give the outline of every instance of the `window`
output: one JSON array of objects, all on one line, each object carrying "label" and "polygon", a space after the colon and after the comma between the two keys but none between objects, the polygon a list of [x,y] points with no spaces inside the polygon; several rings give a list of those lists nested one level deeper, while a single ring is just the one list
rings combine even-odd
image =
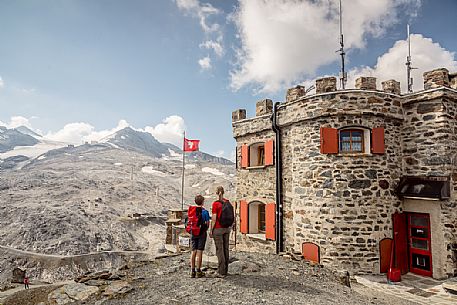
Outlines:
[{"label": "window", "polygon": [[384,127],[379,127],[370,129],[362,127],[355,128],[351,127],[341,128],[339,129],[327,127],[320,127],[320,152],[324,154],[385,154],[384,133]]},{"label": "window", "polygon": [[243,144],[241,147],[241,168],[258,167],[262,167],[272,165],[274,164],[273,140],[268,140],[265,142],[261,142],[248,145],[249,144]]},{"label": "window", "polygon": [[259,144],[254,144],[249,147],[249,166],[252,167],[259,166],[263,166],[264,164],[265,148],[263,143]]},{"label": "window", "polygon": [[339,131],[339,145],[340,143],[339,151],[342,153],[364,153],[364,131],[357,129],[347,129]]},{"label": "window", "polygon": [[264,233],[265,231],[265,206],[264,204],[260,204],[258,207],[258,231]]},{"label": "window", "polygon": [[240,232],[244,234],[248,234],[252,237],[270,240],[275,240],[275,228],[276,206],[274,202],[265,204],[263,202],[257,201],[248,202],[244,200],[240,200],[239,218],[240,220]]},{"label": "window", "polygon": [[265,231],[265,204],[261,202],[257,201],[254,201],[249,203],[249,230],[248,228],[249,233],[253,234],[260,233],[264,233]]}]

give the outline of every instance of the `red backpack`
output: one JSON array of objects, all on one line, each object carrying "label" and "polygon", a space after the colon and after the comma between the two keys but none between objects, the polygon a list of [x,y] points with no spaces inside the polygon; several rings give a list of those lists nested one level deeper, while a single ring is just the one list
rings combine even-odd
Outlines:
[{"label": "red backpack", "polygon": [[189,206],[187,220],[186,228],[186,232],[192,235],[193,236],[198,236],[200,235],[201,217],[201,209],[199,214],[198,212],[197,214],[197,208],[201,208],[202,207],[193,206]]}]

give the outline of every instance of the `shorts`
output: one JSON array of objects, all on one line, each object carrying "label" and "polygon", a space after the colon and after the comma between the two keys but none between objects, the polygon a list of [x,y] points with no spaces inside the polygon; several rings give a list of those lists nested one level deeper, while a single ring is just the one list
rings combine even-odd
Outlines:
[{"label": "shorts", "polygon": [[206,241],[207,237],[207,231],[203,232],[198,236],[192,236],[191,239],[192,246],[192,250],[199,250],[203,251],[205,248]]}]

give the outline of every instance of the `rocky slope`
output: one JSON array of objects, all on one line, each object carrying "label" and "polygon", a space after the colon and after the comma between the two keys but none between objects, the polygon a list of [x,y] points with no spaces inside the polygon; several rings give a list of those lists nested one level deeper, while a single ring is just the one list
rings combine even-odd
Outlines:
[{"label": "rocky slope", "polygon": [[[150,152],[138,148],[141,142],[138,137],[124,144],[122,137],[115,136],[116,144],[110,143],[89,144],[78,146],[68,146],[45,152],[34,158],[9,157],[0,163],[9,166],[0,167],[0,245],[13,250],[21,250],[39,254],[54,255],[69,257],[103,251],[129,251],[155,253],[162,247],[165,237],[165,228],[164,223],[167,210],[181,207],[182,156],[171,149],[168,145],[153,141],[146,135],[144,139],[150,142],[142,147]],[[211,162],[204,159],[186,156],[185,207],[192,202],[195,195],[200,194],[207,196],[209,206],[216,185],[223,185],[228,191],[229,199],[234,193],[234,166]],[[38,266],[29,260],[18,260],[20,253],[6,252],[0,262],[0,283],[5,270],[14,265],[19,267],[28,266],[37,274]],[[129,131],[129,138],[137,131],[124,130],[124,138]],[[166,154],[162,155],[165,150],[153,150],[152,147],[166,147]]]},{"label": "rocky slope", "polygon": [[232,262],[229,266],[229,276],[223,279],[214,277],[214,266],[210,264],[205,277],[192,279],[189,275],[188,254],[128,264],[117,269],[91,273],[77,277],[73,283],[62,283],[60,288],[53,286],[34,289],[15,293],[4,299],[4,305],[18,305],[33,299],[33,304],[47,305],[56,304],[95,304],[99,305],[198,304],[309,304],[318,305],[349,304],[353,305],[380,304],[411,305],[415,303],[389,296],[381,295],[373,291],[364,289],[356,283],[351,283],[352,288],[342,285],[339,276],[324,268],[312,266],[301,260],[295,261],[285,257],[257,254],[250,254],[231,251]]}]

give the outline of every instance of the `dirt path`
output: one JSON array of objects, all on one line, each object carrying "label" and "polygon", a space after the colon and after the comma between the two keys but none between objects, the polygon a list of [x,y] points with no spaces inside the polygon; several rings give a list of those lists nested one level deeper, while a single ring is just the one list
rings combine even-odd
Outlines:
[{"label": "dirt path", "polygon": [[5,246],[0,246],[0,248],[8,252],[21,256],[26,256],[38,258],[52,258],[56,259],[71,258],[78,258],[86,256],[100,255],[105,253],[120,254],[143,254],[147,255],[152,253],[151,252],[145,251],[123,251],[119,250],[115,251],[109,251],[103,250],[105,251],[91,252],[82,254],[74,255],[57,255],[40,253],[23,250]]}]

